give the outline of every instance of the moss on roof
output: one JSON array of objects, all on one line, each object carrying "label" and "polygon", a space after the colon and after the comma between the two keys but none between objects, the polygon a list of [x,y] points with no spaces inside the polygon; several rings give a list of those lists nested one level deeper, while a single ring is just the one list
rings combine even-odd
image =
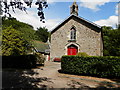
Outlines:
[{"label": "moss on roof", "polygon": [[50,49],[48,44],[40,41],[35,41],[34,39],[33,44],[33,45],[38,51],[43,52],[45,52],[46,49]]}]

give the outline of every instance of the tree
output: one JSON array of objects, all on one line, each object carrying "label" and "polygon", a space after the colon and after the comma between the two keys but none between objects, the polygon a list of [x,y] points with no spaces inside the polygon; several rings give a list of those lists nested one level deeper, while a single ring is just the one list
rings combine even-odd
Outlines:
[{"label": "tree", "polygon": [[120,56],[120,29],[119,28],[117,29],[113,29],[112,27],[108,27],[104,26],[103,29],[103,36],[104,50],[103,49],[104,56]]},{"label": "tree", "polygon": [[43,42],[47,42],[49,35],[48,29],[44,28],[46,27],[41,28],[43,27],[39,27],[38,29],[37,27],[37,30],[35,34],[37,36],[37,40],[39,40]]},{"label": "tree", "polygon": [[33,40],[35,40],[36,36],[35,35],[35,29],[34,31],[33,26],[30,25],[19,21],[17,20],[15,19],[17,18],[8,18],[2,17],[2,23],[3,23],[2,27],[4,30],[4,28],[12,26],[15,30],[20,31],[25,39],[28,39],[28,41]]},{"label": "tree", "polygon": [[[11,15],[9,11],[10,8],[12,8],[12,10],[15,14],[15,9],[18,9],[26,12],[27,8],[26,8],[21,0],[10,0],[10,2],[7,1],[7,0],[4,0],[0,1],[0,14],[2,14],[4,12],[6,16],[8,14],[10,18],[11,16]],[[40,18],[40,22],[41,21],[45,22],[43,20],[45,19],[43,11],[43,7],[44,8],[48,7],[48,5],[46,1],[47,0],[37,0],[35,3],[35,5],[38,5],[38,9],[37,7],[38,12],[39,13],[37,13]],[[23,0],[26,5],[30,8],[31,8],[33,1],[34,0]],[[4,7],[4,9],[1,9],[3,3]]]},{"label": "tree", "polygon": [[8,56],[11,55],[22,55],[26,54],[28,46],[29,46],[29,43],[27,42],[28,41],[23,38],[21,33],[20,32],[16,30],[11,27],[7,27],[6,29],[3,29],[2,34],[2,55]]}]

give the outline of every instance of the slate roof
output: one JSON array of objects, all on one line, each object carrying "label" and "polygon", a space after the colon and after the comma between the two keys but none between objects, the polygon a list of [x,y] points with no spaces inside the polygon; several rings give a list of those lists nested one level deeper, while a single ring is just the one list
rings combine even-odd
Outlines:
[{"label": "slate roof", "polygon": [[37,52],[45,53],[45,51],[50,49],[49,45],[46,43],[39,41],[33,41],[33,45],[35,49],[36,47]]},{"label": "slate roof", "polygon": [[93,27],[98,29],[98,31],[101,31],[101,26],[98,25],[92,22],[81,17],[77,16],[73,14],[71,15],[57,26],[51,31],[51,35],[53,33],[59,28],[72,18],[75,19],[76,19],[81,22],[81,21],[86,23],[87,24],[88,24]]}]

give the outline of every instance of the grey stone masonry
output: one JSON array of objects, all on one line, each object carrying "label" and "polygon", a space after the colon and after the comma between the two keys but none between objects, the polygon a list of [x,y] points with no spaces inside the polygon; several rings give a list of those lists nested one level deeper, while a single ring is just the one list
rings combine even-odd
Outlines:
[{"label": "grey stone masonry", "polygon": [[[81,20],[83,19],[80,19],[73,15],[74,16],[70,16],[70,18],[62,23],[59,27],[54,30],[53,31],[51,34],[51,42],[50,57],[52,60],[56,57],[62,57],[63,55],[67,55],[67,47],[72,44],[78,47],[78,52],[84,52],[91,56],[101,56],[103,55],[102,51],[103,53],[103,45],[102,36],[100,28],[98,28],[98,27],[88,23],[89,22],[83,21]],[[76,29],[76,40],[74,41],[70,41],[70,34],[71,28],[74,26]]]}]

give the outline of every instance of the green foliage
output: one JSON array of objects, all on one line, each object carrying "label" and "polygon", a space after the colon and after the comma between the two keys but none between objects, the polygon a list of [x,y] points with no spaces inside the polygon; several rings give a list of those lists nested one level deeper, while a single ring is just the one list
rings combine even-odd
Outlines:
[{"label": "green foliage", "polygon": [[25,40],[20,32],[16,30],[11,27],[7,27],[5,30],[5,27],[2,31],[2,55],[8,56],[11,55],[15,55],[13,56],[18,55],[22,55],[26,54],[26,51],[28,46],[26,45],[30,44]]},{"label": "green foliage", "polygon": [[120,29],[119,28],[117,29],[112,29],[111,27],[107,27],[105,25],[103,28],[103,38],[104,48],[103,52],[104,56],[120,56]]},{"label": "green foliage", "polygon": [[36,63],[37,62],[39,64],[44,64],[45,60],[45,57],[41,54],[39,53],[35,53],[35,55],[37,59]]},{"label": "green foliage", "polygon": [[27,53],[28,49],[30,49],[30,47],[32,44],[32,40],[35,40],[36,39],[35,32],[35,31],[32,26],[22,22],[17,21],[15,18],[10,18],[2,17],[2,25],[3,23],[2,27],[3,31],[3,35],[1,36],[4,36],[3,39],[2,43],[3,42],[2,48],[3,46],[3,55],[8,55],[6,56],[13,55],[23,55]]},{"label": "green foliage", "polygon": [[30,25],[22,22],[20,22],[17,20],[15,19],[17,18],[8,18],[2,17],[2,22],[3,26],[2,27],[3,29],[7,27],[12,26],[15,30],[20,31],[25,39],[32,40],[30,39],[35,40],[36,38],[35,33],[35,29],[34,31],[33,26]]},{"label": "green foliage", "polygon": [[2,56],[2,68],[32,68],[36,66],[36,63],[37,59],[35,55],[22,55],[18,56]]},{"label": "green foliage", "polygon": [[61,60],[61,68],[63,72],[68,73],[82,75],[88,75],[102,77],[120,77],[120,57],[107,57],[109,56],[103,57],[94,57],[96,56],[87,57],[71,56],[63,56]]},{"label": "green foliage", "polygon": [[47,30],[44,26],[43,28],[41,27],[39,28],[38,28],[35,34],[37,37],[36,41],[37,40],[39,40],[43,42],[47,42],[49,35],[48,28]]},{"label": "green foliage", "polygon": [[[35,32],[35,31],[32,26],[18,21],[14,18],[9,18],[7,19],[3,17],[2,19],[3,23],[2,38],[3,36],[2,43],[2,49],[3,61],[3,65],[4,63],[3,67],[15,67],[15,68],[19,67],[23,67],[28,68],[36,65],[36,63],[42,64],[43,63],[44,63],[45,58],[40,55],[36,54],[37,55],[25,55],[28,54],[28,50],[31,49],[32,45],[31,45],[33,40],[36,40],[37,35],[36,37]],[[0,33],[1,35],[1,31]]]},{"label": "green foliage", "polygon": [[10,18],[2,17],[3,30],[6,26],[7,27],[11,26],[18,31],[20,31],[23,35],[24,38],[30,40],[28,41],[33,40],[37,40],[45,42],[47,41],[48,37],[50,37],[50,33],[49,33],[47,28],[43,27],[44,28],[41,27],[36,30],[38,31],[36,31],[32,28],[34,27],[30,25],[19,21],[17,20],[15,19],[17,18]]},{"label": "green foliage", "polygon": [[78,55],[76,56],[82,56],[82,57],[86,56],[90,56],[84,52],[80,52],[76,54]]}]

